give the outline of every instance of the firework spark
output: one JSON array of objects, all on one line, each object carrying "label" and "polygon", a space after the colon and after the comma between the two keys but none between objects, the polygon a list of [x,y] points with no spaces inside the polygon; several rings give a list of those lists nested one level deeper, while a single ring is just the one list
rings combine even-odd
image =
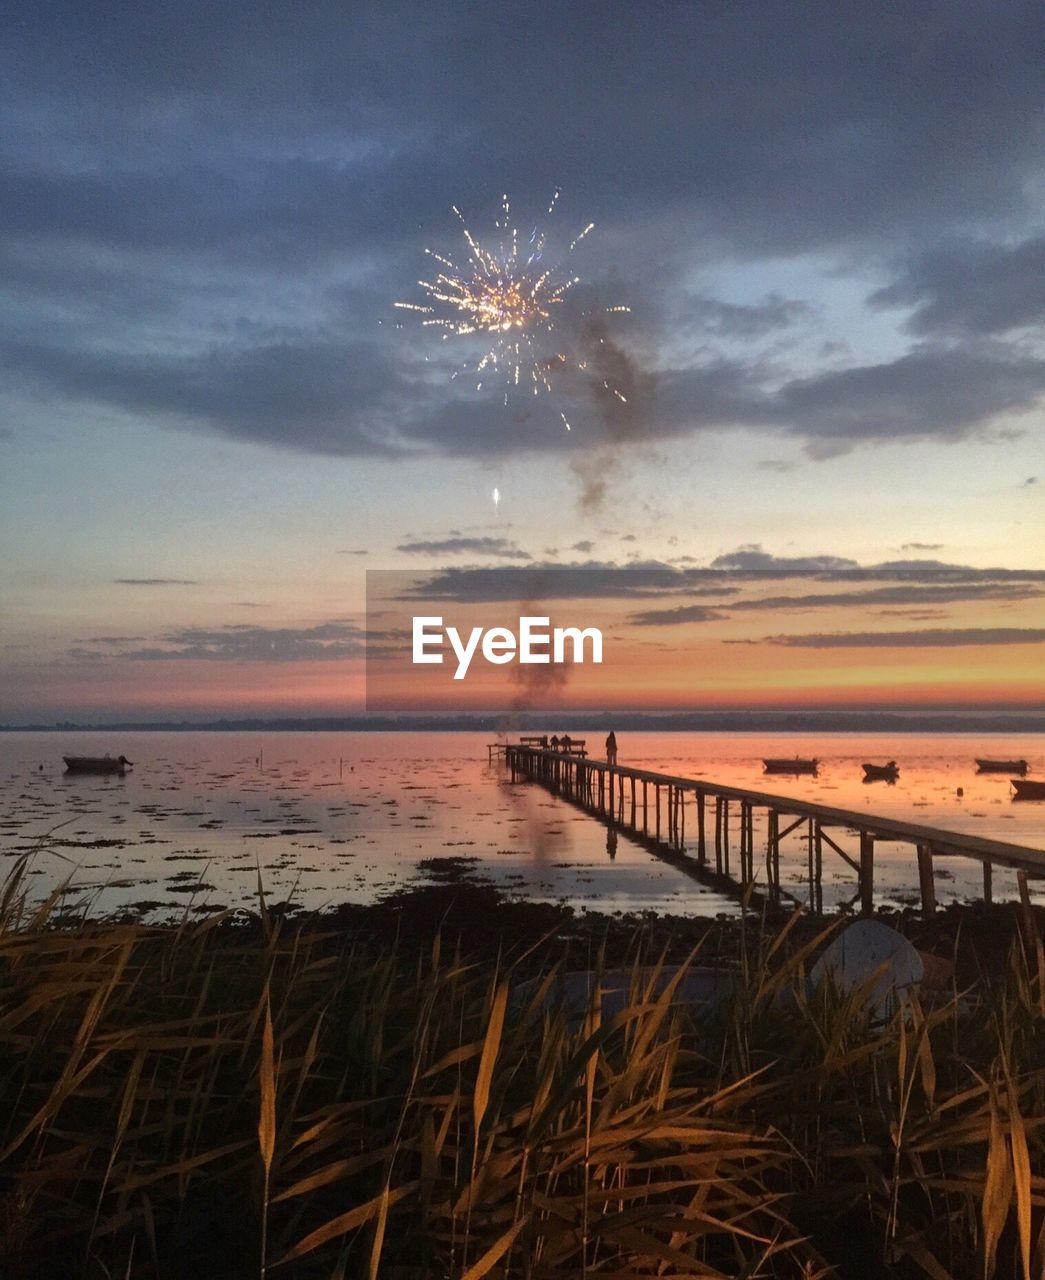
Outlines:
[{"label": "firework spark", "polygon": [[[452,207],[461,223],[468,256],[466,266],[458,266],[449,255],[425,249],[438,268],[433,278],[417,281],[426,298],[426,303],[396,302],[395,307],[424,316],[422,326],[439,329],[443,339],[481,337],[491,344],[474,363],[464,362],[452,377],[470,372],[476,379],[476,391],[481,390],[485,379],[500,379],[506,406],[510,392],[525,389],[536,395],[553,392],[553,378],[569,370],[585,371],[587,365],[557,346],[556,320],[562,315],[562,303],[581,279],[560,265],[545,264],[546,234],[535,226],[527,237],[512,220],[508,196],[504,194],[496,226],[498,245],[496,253],[483,245],[471,231],[457,206]],[[595,227],[591,221],[572,239],[566,254],[567,258]],[[630,311],[626,305],[603,309],[612,315]],[[560,194],[556,189],[546,212],[552,214]],[[623,403],[628,402],[619,389],[604,384]],[[572,429],[565,412],[559,411],[566,430]]]}]

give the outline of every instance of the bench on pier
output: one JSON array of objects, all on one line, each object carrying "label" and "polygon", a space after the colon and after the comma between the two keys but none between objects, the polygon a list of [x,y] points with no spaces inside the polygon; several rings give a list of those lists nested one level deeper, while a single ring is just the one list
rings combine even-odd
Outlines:
[{"label": "bench on pier", "polygon": [[563,744],[561,740],[552,743],[547,736],[522,736],[519,741],[519,746],[532,749],[549,751],[572,757],[587,758],[586,739],[571,739],[568,744]]}]

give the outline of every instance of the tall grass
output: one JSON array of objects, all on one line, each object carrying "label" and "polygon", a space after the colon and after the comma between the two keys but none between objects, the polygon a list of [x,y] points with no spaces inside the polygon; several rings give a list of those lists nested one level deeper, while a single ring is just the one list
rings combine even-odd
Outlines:
[{"label": "tall grass", "polygon": [[20,865],[0,894],[0,1262],[10,1277],[352,1276],[478,1280],[482,1277],[822,1277],[1041,1278],[1045,1264],[1045,1052],[1038,967],[1016,939],[1006,974],[926,1007],[913,996],[886,1022],[876,1021],[868,989],[807,993],[804,970],[820,939],[799,944],[789,932],[759,932],[738,955],[731,993],[716,1010],[684,1008],[675,997],[685,966],[670,977],[638,937],[622,1012],[604,1018],[597,988],[582,1018],[554,999],[562,946],[550,938],[529,954],[464,955],[449,936],[380,945],[318,920],[297,928],[261,909],[250,926],[222,917],[165,928],[97,922],[57,928],[46,907],[30,909]]}]

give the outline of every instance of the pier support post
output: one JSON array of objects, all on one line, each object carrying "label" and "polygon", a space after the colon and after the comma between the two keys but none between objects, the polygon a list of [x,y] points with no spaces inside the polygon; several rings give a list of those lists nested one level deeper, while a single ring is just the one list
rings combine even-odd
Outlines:
[{"label": "pier support post", "polygon": [[740,873],[741,883],[746,887],[753,878],[753,831],[752,806],[749,801],[742,801],[740,815]]},{"label": "pier support post", "polygon": [[991,904],[993,900],[992,871],[992,864],[986,860],[982,863],[983,879],[983,899],[986,904]]},{"label": "pier support post", "polygon": [[722,859],[724,872],[728,877],[730,870],[729,829],[728,825],[729,813],[729,803],[727,797],[722,797]]},{"label": "pier support post", "polygon": [[714,836],[716,871],[719,875],[723,875],[722,838],[722,797],[718,795],[715,798],[715,823]]},{"label": "pier support post", "polygon": [[927,916],[934,915],[936,908],[935,884],[933,870],[933,851],[931,846],[927,844],[918,844],[917,849],[917,860],[921,901],[923,913]]},{"label": "pier support post", "polygon": [[698,861],[701,866],[705,866],[707,855],[705,829],[705,794],[701,791],[697,791],[697,800],[698,846],[697,845]]},{"label": "pier support post", "polygon": [[779,813],[774,809],[770,809],[767,818],[767,853],[766,857],[767,877],[771,897],[775,903],[779,898],[779,848],[780,844],[779,827]]},{"label": "pier support post", "polygon": [[868,831],[860,831],[860,869],[859,873],[860,885],[861,913],[870,915],[873,911],[874,842],[874,838]]}]

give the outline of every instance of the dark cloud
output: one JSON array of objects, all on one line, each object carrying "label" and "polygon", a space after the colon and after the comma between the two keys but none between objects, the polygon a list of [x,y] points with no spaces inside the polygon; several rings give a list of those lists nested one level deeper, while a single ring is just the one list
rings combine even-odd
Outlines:
[{"label": "dark cloud", "polygon": [[780,557],[764,551],[759,544],[740,547],[732,552],[720,555],[711,561],[711,568],[715,570],[801,573],[826,570],[857,568],[856,561],[832,555],[818,555],[798,557]]},{"label": "dark cloud", "polygon": [[[653,561],[623,564],[595,560],[573,565],[538,563],[532,565],[448,568],[430,575],[396,574],[392,587],[404,599],[479,603],[528,600],[571,600],[594,599],[647,600],[682,597],[686,606],[705,600],[714,600],[720,611],[845,606],[871,608],[885,605],[910,606],[990,600],[1000,603],[1036,598],[1045,592],[1045,570],[980,569],[929,561],[897,561],[862,568],[851,560],[831,555],[779,557],[753,546],[717,557],[710,567],[684,567]],[[806,593],[758,598],[740,598],[741,588],[752,583],[787,581],[841,582],[867,585],[863,591]],[[662,612],[676,617],[674,608]]]},{"label": "dark cloud", "polygon": [[942,6],[857,6],[836,22],[815,9],[684,6],[534,7],[505,40],[503,13],[475,3],[434,12],[415,0],[362,8],[321,0],[291,23],[274,3],[121,5],[103,25],[70,0],[28,9],[7,35],[9,81],[32,110],[7,114],[7,131],[46,120],[52,127],[54,167],[80,189],[18,189],[7,213],[38,225],[48,212],[63,233],[92,231],[107,244],[144,236],[225,238],[228,219],[260,241],[281,229],[291,243],[422,221],[433,203],[470,202],[510,174],[530,187],[576,174],[592,203],[617,217],[644,207],[672,217],[684,206],[698,231],[747,248],[809,248],[862,235],[888,236],[945,216],[953,223],[1031,205],[1022,173],[1040,158],[1036,113],[1040,104],[1039,13],[1030,0],[999,6],[968,0]]},{"label": "dark cloud", "polygon": [[368,633],[355,623],[331,622],[303,628],[266,627],[232,624],[216,628],[179,628],[162,635],[155,644],[133,650],[119,649],[120,658],[147,661],[190,660],[237,662],[287,662],[344,659],[364,656],[368,645],[380,644],[383,637],[377,633]]},{"label": "dark cloud", "polygon": [[1045,643],[1045,629],[1023,628],[966,628],[962,629],[931,629],[915,631],[811,634],[805,635],[786,635],[766,637],[761,643],[797,648],[866,648],[953,647],[1036,644]]},{"label": "dark cloud", "polygon": [[597,562],[576,565],[536,565],[524,568],[503,567],[450,569],[416,581],[406,589],[405,598],[482,603],[489,602],[529,600],[620,599],[644,598],[683,593],[717,596],[733,594],[733,588],[722,586],[699,586],[697,580],[698,571],[679,570],[658,562],[621,566]]},{"label": "dark cloud", "polygon": [[1045,569],[1010,569],[999,567],[977,568],[929,560],[886,561],[866,569],[838,570],[821,576],[827,579],[837,581],[891,580],[908,582],[943,583],[1045,582]]},{"label": "dark cloud", "polygon": [[501,537],[469,537],[459,536],[438,540],[422,540],[407,542],[397,546],[396,550],[403,553],[429,555],[475,554],[495,558],[528,561],[532,559],[531,555],[509,540]]},{"label": "dark cloud", "polygon": [[899,547],[901,551],[912,552],[921,552],[941,550],[943,545],[938,543],[908,542]]},{"label": "dark cloud", "polygon": [[635,626],[668,626],[689,623],[699,623],[722,620],[729,615],[721,610],[700,605],[687,605],[670,609],[652,610],[632,614],[628,620]]},{"label": "dark cloud", "polygon": [[868,566],[860,566],[854,561],[828,554],[782,557],[764,551],[760,544],[752,544],[718,556],[711,563],[711,569],[736,578],[814,578],[819,580],[860,582],[885,581],[919,582],[930,584],[1013,582],[1045,582],[1045,570],[996,567],[981,568],[955,564],[933,559],[909,559],[881,562]]},{"label": "dark cloud", "polygon": [[828,456],[866,441],[962,440],[1004,412],[1029,409],[1045,392],[1045,360],[1019,353],[923,348],[889,362],[832,371],[789,382],[767,400],[764,421],[786,428],[804,439],[812,456]]},{"label": "dark cloud", "polygon": [[1045,361],[1020,349],[922,346],[891,360],[824,371],[771,383],[772,371],[753,361],[722,357],[697,366],[659,373],[646,428],[648,438],[657,439],[728,426],[779,431],[803,442],[810,457],[832,457],[863,443],[932,440],[956,443],[988,428],[1001,413],[1030,409],[1045,392]]},{"label": "dark cloud", "polygon": [[[899,585],[844,592],[778,596],[732,600],[713,610],[699,605],[641,612],[632,615],[630,621],[641,626],[663,626],[724,619],[739,612],[757,612],[783,610],[795,612],[823,608],[844,608],[885,613],[905,612],[900,608],[888,609],[879,606],[909,606],[913,608],[965,602],[991,601],[997,604],[1036,599],[1045,595],[1045,587],[1027,583],[966,583],[951,586]],[[918,616],[944,616],[938,613]]]},{"label": "dark cloud", "polygon": [[[0,54],[4,140],[0,158],[0,265],[5,281],[0,350],[11,378],[71,402],[113,407],[142,420],[325,455],[488,455],[644,443],[724,426],[779,430],[821,457],[871,440],[959,440],[1033,404],[1045,387],[1043,364],[1015,343],[981,343],[1041,318],[1041,239],[1017,242],[1012,227],[1037,214],[1034,195],[1041,166],[1039,8],[1030,0],[856,6],[842,18],[780,5],[535,6],[505,40],[503,11],[473,3],[441,10],[406,0],[375,7],[320,0],[288,21],[277,4],[117,4],[104,20],[67,0],[23,8]],[[564,179],[564,223],[599,222],[582,269],[597,291],[636,304],[637,328],[618,334],[565,396],[577,419],[572,440],[550,406],[509,405],[448,387],[449,363],[414,331],[394,329],[390,303],[416,281],[423,243],[459,234],[447,210],[455,201],[483,227],[502,188],[533,205]],[[948,339],[875,364],[834,340],[819,366],[766,367],[736,346],[814,319],[807,300],[772,294],[753,302],[697,293],[700,268],[802,254],[842,259],[857,272],[905,256],[903,275],[874,296],[874,305],[911,306],[917,333]],[[663,316],[679,317],[708,342],[672,369],[647,360]],[[596,463],[582,477],[587,503],[597,506],[607,472]],[[637,394],[628,412],[599,387],[627,381]]]},{"label": "dark cloud", "polygon": [[128,578],[115,578],[114,583],[122,585],[151,587],[158,586],[179,585],[199,585],[197,580],[170,578]]},{"label": "dark cloud", "polygon": [[1045,236],[1038,236],[1012,246],[978,242],[966,243],[929,253],[912,262],[900,279],[870,295],[870,304],[879,308],[905,306],[914,308],[907,325],[917,334],[964,333],[978,335],[1002,333],[1045,322]]},{"label": "dark cloud", "polygon": [[399,383],[383,350],[366,343],[351,349],[325,340],[321,343],[282,342],[260,346],[223,345],[198,354],[161,356],[61,347],[16,340],[7,343],[6,355],[23,376],[33,376],[69,398],[111,404],[132,412],[159,415],[228,435],[311,452],[338,454],[392,454],[403,451],[384,405]]},{"label": "dark cloud", "polygon": [[946,618],[948,611],[941,609],[889,608],[873,610],[874,615],[880,617],[902,617],[906,622],[927,621],[933,621]]},{"label": "dark cloud", "polygon": [[142,644],[147,638],[142,636],[101,635],[99,636],[77,638],[80,643],[107,646],[116,646],[132,644]]},{"label": "dark cloud", "polygon": [[[622,348],[613,345],[603,364],[593,365],[588,380],[599,426],[583,415],[584,432],[565,433],[551,398],[514,403],[504,412],[480,396],[452,388],[446,376],[396,360],[393,349],[363,338],[339,344],[326,334],[253,345],[231,342],[190,354],[122,353],[83,347],[84,334],[65,345],[10,338],[0,352],[22,380],[47,386],[68,399],[104,404],[236,438],[319,454],[401,456],[429,450],[459,456],[496,456],[513,452],[568,451],[582,438],[595,447],[574,456],[572,464],[582,484],[581,507],[589,513],[598,509],[620,463],[618,448],[726,426],[779,430],[803,441],[810,456],[826,458],[870,441],[964,440],[1005,412],[1030,409],[1045,391],[1045,360],[1018,353],[921,349],[889,362],[826,372],[765,389],[765,370],[736,360],[658,375],[655,388]],[[602,383],[628,388],[628,404],[617,401]]]},{"label": "dark cloud", "polygon": [[730,610],[772,610],[777,609],[798,610],[836,607],[864,609],[885,605],[898,606],[906,605],[919,606],[974,601],[1012,602],[1041,597],[1045,592],[1045,587],[1027,583],[962,583],[946,586],[914,584],[879,587],[861,591],[768,597],[734,602]]}]

